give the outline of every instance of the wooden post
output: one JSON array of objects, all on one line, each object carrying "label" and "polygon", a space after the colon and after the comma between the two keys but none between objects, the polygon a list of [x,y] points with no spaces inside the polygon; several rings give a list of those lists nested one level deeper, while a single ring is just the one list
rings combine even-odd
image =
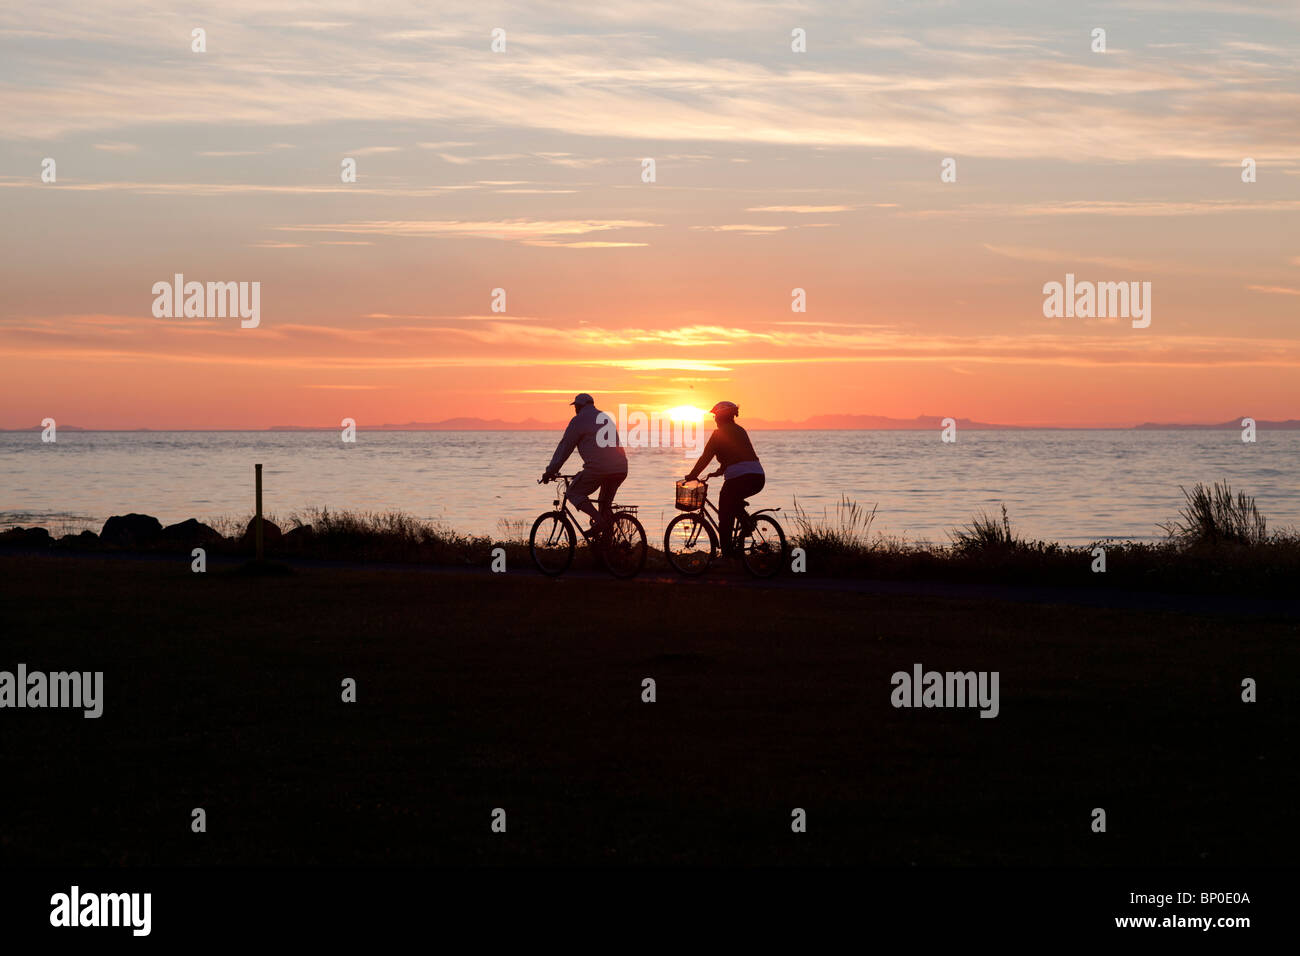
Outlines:
[{"label": "wooden post", "polygon": [[255,465],[256,489],[255,545],[255,557],[258,562],[263,561],[263,510],[262,487],[262,464],[259,463]]}]

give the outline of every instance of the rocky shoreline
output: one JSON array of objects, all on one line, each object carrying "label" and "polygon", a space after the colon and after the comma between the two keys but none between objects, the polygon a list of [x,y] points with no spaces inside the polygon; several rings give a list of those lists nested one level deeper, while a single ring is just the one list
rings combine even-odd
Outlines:
[{"label": "rocky shoreline", "polygon": [[[229,553],[252,552],[255,519],[250,519],[240,537],[228,537],[195,518],[165,526],[155,516],[131,513],[109,517],[98,534],[89,530],[54,538],[45,527],[16,527],[0,532],[0,548],[20,548],[25,550],[114,551],[189,551],[197,547]],[[264,543],[268,548],[277,545],[295,546],[311,539],[313,532],[312,525],[301,525],[285,532],[273,522],[263,519]]]}]

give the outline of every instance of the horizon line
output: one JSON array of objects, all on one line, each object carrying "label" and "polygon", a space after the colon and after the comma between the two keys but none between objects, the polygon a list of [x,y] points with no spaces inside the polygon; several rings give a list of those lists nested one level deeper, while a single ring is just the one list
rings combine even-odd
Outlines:
[{"label": "horizon line", "polygon": [[[1132,424],[1032,424],[988,423],[955,419],[969,430],[990,431],[1030,431],[1049,430],[1072,431],[1189,430],[1233,430],[1241,427],[1239,420],[1213,423],[1199,422],[1144,422]],[[182,433],[339,431],[340,425],[215,426],[211,427],[88,427],[73,425],[58,425],[59,430],[81,433]],[[356,425],[356,431],[465,432],[546,432],[565,428],[565,421],[530,426],[512,422],[495,427],[451,426],[439,427],[440,423],[425,425],[400,424]],[[814,426],[757,420],[747,427],[764,431],[932,431],[934,426],[905,424],[896,426]],[[1300,430],[1300,419],[1256,420],[1256,427],[1274,430]],[[0,429],[0,433],[42,432],[41,425]],[[711,431],[711,423],[701,422],[701,426]]]}]

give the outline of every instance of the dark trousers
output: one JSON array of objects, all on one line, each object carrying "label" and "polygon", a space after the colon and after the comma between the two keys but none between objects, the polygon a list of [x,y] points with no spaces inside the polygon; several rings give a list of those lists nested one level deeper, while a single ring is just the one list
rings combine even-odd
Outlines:
[{"label": "dark trousers", "polygon": [[[569,485],[567,499],[574,507],[596,520],[602,526],[610,520],[613,501],[617,490],[627,477],[627,471],[609,474],[595,474],[584,467]],[[591,493],[599,488],[599,513],[590,500]]]},{"label": "dark trousers", "polygon": [[761,474],[753,474],[740,476],[725,481],[719,497],[718,507],[720,532],[722,537],[721,546],[722,554],[729,556],[733,554],[732,540],[734,523],[742,508],[744,500],[758,494],[765,486],[765,476]]}]

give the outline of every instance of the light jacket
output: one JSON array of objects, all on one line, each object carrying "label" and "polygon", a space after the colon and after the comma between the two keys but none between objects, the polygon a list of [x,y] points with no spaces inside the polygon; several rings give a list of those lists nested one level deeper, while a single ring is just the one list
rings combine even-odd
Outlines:
[{"label": "light jacket", "polygon": [[557,473],[576,447],[586,469],[595,474],[610,474],[625,473],[628,469],[626,456],[614,419],[606,413],[598,410],[594,405],[584,405],[574,416],[569,423],[547,468],[548,473]]}]

